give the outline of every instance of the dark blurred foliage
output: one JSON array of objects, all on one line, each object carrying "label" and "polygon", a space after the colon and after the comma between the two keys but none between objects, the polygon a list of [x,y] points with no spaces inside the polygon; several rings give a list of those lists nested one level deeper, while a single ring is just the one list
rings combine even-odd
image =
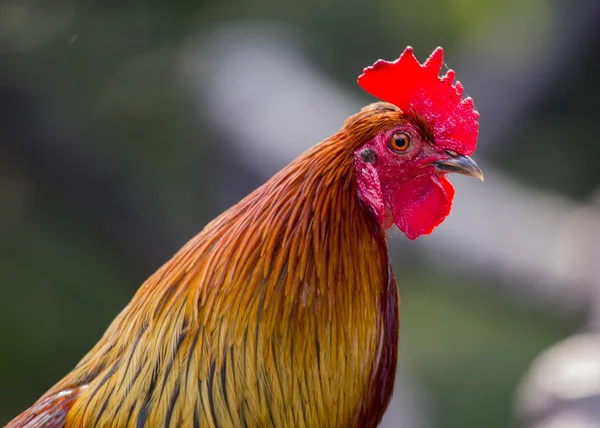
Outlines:
[{"label": "dark blurred foliage", "polygon": [[[181,46],[190,37],[233,20],[255,19],[290,23],[300,34],[311,60],[348,90],[359,93],[354,80],[361,69],[379,57],[394,59],[407,43],[414,46],[421,59],[437,45],[443,45],[450,59],[503,15],[543,25],[558,19],[553,1],[482,2],[470,0],[406,2],[389,0],[278,2],[270,0],[173,2],[145,1],[65,1],[59,8],[40,1],[0,1],[0,333],[0,423],[8,420],[39,397],[90,349],[141,283],[201,227],[260,183],[260,179],[239,162],[194,106],[193,96],[181,85],[176,67]],[[499,297],[474,279],[452,278],[423,264],[394,260],[396,272],[402,272],[402,346],[409,349],[402,357],[427,389],[437,424],[443,427],[506,427],[511,423],[514,388],[537,353],[575,329],[576,321],[567,321]],[[600,50],[588,49],[595,54],[565,69],[564,77],[523,117],[511,125],[505,150],[501,140],[488,160],[523,181],[577,198],[586,198],[600,182],[595,120],[600,94],[596,80]],[[509,27],[501,34],[514,41]]]}]

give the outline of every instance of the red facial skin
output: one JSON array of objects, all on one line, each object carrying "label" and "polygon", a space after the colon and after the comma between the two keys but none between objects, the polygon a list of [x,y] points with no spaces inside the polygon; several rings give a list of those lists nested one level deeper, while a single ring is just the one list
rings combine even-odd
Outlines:
[{"label": "red facial skin", "polygon": [[[406,121],[393,128],[379,133],[354,152],[354,165],[359,196],[363,203],[373,212],[382,228],[387,229],[394,223],[410,239],[414,239],[421,235],[428,234],[443,221],[450,211],[454,190],[442,171],[437,170],[432,162],[451,158],[443,148],[435,146],[421,125],[408,116]],[[410,145],[405,151],[394,151],[390,146],[390,140],[393,135],[400,132],[410,135]],[[366,149],[370,149],[376,154],[376,158],[365,160],[361,153]]]},{"label": "red facial skin", "polygon": [[[470,97],[462,98],[463,86],[458,82],[454,83],[454,71],[448,70],[444,76],[439,76],[443,63],[443,50],[438,47],[422,65],[415,57],[412,48],[408,47],[395,62],[379,60],[372,67],[367,67],[358,79],[360,86],[374,96],[393,105],[403,112],[405,120],[396,128],[381,132],[353,153],[359,197],[375,215],[381,226],[386,229],[394,223],[411,239],[431,232],[449,214],[454,193],[453,187],[445,177],[445,173],[435,168],[431,162],[449,159],[448,151],[465,156],[471,155],[476,147],[478,132],[478,114]],[[411,138],[411,146],[403,152],[393,151],[389,145],[390,137],[397,132],[406,132]],[[376,159],[364,158],[360,153],[366,149],[372,149],[376,155]]]}]

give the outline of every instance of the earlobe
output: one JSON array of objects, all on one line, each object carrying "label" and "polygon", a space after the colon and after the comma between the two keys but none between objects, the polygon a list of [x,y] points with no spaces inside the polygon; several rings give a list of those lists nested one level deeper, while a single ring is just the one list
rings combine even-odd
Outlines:
[{"label": "earlobe", "polygon": [[360,151],[360,155],[363,161],[367,163],[374,163],[377,159],[377,155],[375,151],[373,149],[369,148],[365,148]]},{"label": "earlobe", "polygon": [[375,156],[375,152],[370,149],[363,149],[356,158],[355,156],[354,166],[356,177],[357,189],[359,197],[364,204],[372,211],[380,225],[384,228],[389,228],[392,224],[386,225],[386,213],[382,190],[378,172],[372,163],[365,160],[363,156],[363,152],[369,159],[369,150]]}]

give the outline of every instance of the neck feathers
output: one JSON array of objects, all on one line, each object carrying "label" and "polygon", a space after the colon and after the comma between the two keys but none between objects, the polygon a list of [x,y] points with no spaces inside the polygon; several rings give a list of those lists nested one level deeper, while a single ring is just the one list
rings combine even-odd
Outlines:
[{"label": "neck feathers", "polygon": [[[375,397],[382,356],[389,285],[387,251],[384,232],[358,199],[352,164],[352,152],[362,135],[384,125],[369,125],[364,117],[374,112],[362,112],[333,137],[310,149],[246,198],[214,220],[143,284],[131,303],[118,316],[98,344],[65,379],[48,393],[89,383],[69,414],[68,423],[89,425],[109,422],[160,425],[167,421],[195,420],[227,426],[263,426],[269,423],[282,426],[298,417],[289,404],[317,400],[320,404],[304,416],[307,426],[348,425],[368,416],[367,404]],[[230,408],[231,401],[246,405],[246,409]],[[357,141],[347,139],[358,133]]]}]

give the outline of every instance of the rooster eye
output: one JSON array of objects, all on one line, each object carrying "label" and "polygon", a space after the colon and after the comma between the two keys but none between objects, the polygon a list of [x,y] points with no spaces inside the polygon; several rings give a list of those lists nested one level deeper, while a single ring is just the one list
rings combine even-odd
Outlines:
[{"label": "rooster eye", "polygon": [[390,140],[390,147],[395,151],[401,152],[406,150],[410,144],[410,136],[407,134],[402,132],[393,134]]}]

